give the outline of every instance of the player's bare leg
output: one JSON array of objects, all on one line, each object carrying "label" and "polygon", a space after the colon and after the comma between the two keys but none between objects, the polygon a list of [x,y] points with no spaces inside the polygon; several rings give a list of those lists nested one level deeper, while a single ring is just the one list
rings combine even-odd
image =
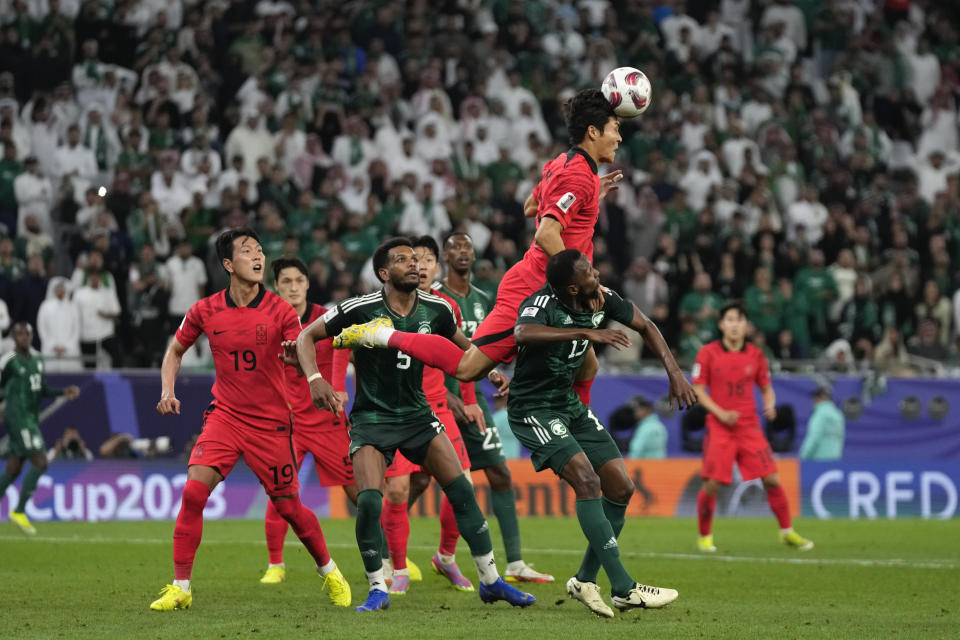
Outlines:
[{"label": "player's bare leg", "polygon": [[535,598],[510,586],[500,577],[494,560],[488,525],[477,503],[472,485],[466,478],[455,450],[445,433],[440,433],[430,442],[423,466],[435,477],[447,496],[453,509],[460,532],[469,545],[481,582],[479,593],[482,600],[489,603],[499,600],[504,600],[515,606],[529,606],[535,602]]},{"label": "player's bare leg", "polygon": [[712,523],[716,506],[716,499],[722,485],[718,480],[711,478],[705,478],[701,490],[698,494],[697,505],[698,526],[699,530],[698,549],[703,552],[711,553],[716,551],[712,535]]},{"label": "player's bare leg", "polygon": [[801,551],[811,550],[815,546],[812,541],[804,538],[794,531],[791,524],[791,516],[787,496],[780,483],[778,473],[775,472],[761,478],[770,507],[777,519],[780,527],[780,539],[783,544]]},{"label": "player's bare leg", "polygon": [[[614,605],[621,610],[632,608],[659,608],[675,600],[678,594],[675,590],[641,585],[632,578],[620,560],[619,548],[613,526],[604,512],[601,498],[603,493],[601,480],[584,452],[575,454],[564,466],[559,475],[575,490],[577,516],[582,530],[587,538],[590,549],[598,558],[610,581]],[[611,618],[614,614],[599,597],[599,590],[594,591],[595,583],[583,582],[573,578],[568,583],[568,593],[582,602],[598,615]],[[613,463],[605,474],[616,477],[620,472]],[[616,497],[624,498],[625,487]]]},{"label": "player's bare leg", "polygon": [[382,453],[373,446],[365,445],[353,454],[354,481],[358,490],[357,506],[356,537],[370,587],[366,602],[355,610],[359,612],[375,611],[389,607],[389,598],[383,572],[383,565],[380,551],[381,545],[381,537],[380,516],[382,509],[383,494],[379,488],[383,485],[386,462]]}]

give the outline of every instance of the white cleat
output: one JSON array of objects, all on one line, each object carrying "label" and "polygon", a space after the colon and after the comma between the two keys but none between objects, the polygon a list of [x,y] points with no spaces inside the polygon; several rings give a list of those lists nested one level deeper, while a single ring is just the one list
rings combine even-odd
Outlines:
[{"label": "white cleat", "polygon": [[581,602],[591,611],[599,617],[614,618],[614,612],[604,601],[600,593],[600,589],[596,583],[579,581],[576,577],[572,577],[567,581],[566,588],[567,594],[572,598]]},{"label": "white cleat", "polygon": [[612,600],[615,607],[622,611],[633,608],[644,608],[651,609],[663,607],[678,599],[678,591],[668,588],[660,588],[637,583],[626,596],[613,596]]}]

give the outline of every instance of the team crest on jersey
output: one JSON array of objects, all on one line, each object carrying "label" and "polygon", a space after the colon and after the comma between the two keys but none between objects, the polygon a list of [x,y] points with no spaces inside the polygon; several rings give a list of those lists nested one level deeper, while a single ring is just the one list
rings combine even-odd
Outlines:
[{"label": "team crest on jersey", "polygon": [[474,302],[473,307],[475,317],[477,321],[481,321],[484,319],[485,315],[483,307],[479,302]]},{"label": "team crest on jersey", "polygon": [[594,328],[598,327],[603,322],[605,315],[605,311],[599,311],[601,312],[594,313],[592,317],[592,324]]},{"label": "team crest on jersey", "polygon": [[576,200],[576,196],[571,192],[566,192],[557,202],[557,207],[565,213],[567,212],[570,207]]},{"label": "team crest on jersey", "polygon": [[750,375],[752,371],[752,366],[750,365],[746,365],[745,368],[745,373],[746,375]]},{"label": "team crest on jersey", "polygon": [[566,436],[567,432],[567,429],[563,422],[559,419],[554,419],[549,422],[549,427],[551,431],[555,436],[562,437]]},{"label": "team crest on jersey", "polygon": [[429,322],[424,320],[420,322],[418,329],[418,333],[425,334],[431,334],[431,327]]},{"label": "team crest on jersey", "polygon": [[256,345],[263,345],[267,344],[267,339],[268,333],[266,324],[257,324],[255,333],[256,341]]},{"label": "team crest on jersey", "polygon": [[202,443],[195,446],[193,452],[193,456],[197,458],[198,458],[202,457],[204,450],[204,446]]}]

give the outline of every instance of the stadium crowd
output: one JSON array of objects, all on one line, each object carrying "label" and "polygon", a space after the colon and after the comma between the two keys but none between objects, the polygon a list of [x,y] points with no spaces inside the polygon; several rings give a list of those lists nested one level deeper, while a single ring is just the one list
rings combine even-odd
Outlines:
[{"label": "stadium crowd", "polygon": [[[654,83],[653,107],[623,125],[617,164],[628,178],[602,202],[595,259],[602,281],[638,303],[687,362],[716,334],[715,314],[725,299],[744,297],[760,344],[772,359],[826,358],[832,368],[903,372],[917,357],[941,362],[960,358],[960,163],[957,104],[960,63],[956,8],[924,0],[666,0],[499,0],[395,1],[0,0],[0,328],[22,319],[37,327],[36,338],[53,371],[96,366],[157,366],[167,339],[192,303],[227,283],[212,246],[222,229],[248,224],[258,229],[267,257],[299,256],[310,265],[310,300],[325,303],[378,287],[368,260],[382,237],[467,230],[477,250],[476,284],[491,291],[533,238],[522,208],[545,162],[567,148],[561,106],[580,87],[599,86],[607,71],[624,64],[642,69]],[[199,344],[194,365],[210,361]]]}]

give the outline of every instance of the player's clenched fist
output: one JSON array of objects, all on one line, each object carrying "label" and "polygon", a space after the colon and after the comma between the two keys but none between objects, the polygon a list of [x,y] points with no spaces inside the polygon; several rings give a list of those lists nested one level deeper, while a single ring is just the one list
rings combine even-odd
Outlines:
[{"label": "player's clenched fist", "polygon": [[162,394],[160,401],[158,402],[157,409],[161,415],[180,414],[180,410],[181,404],[179,400],[172,394]]},{"label": "player's clenched fist", "polygon": [[740,415],[739,412],[732,410],[723,410],[717,413],[717,418],[725,425],[730,426],[734,426],[739,418]]},{"label": "player's clenched fist", "polygon": [[310,382],[310,390],[312,402],[317,409],[324,410],[329,410],[338,416],[342,410],[343,406],[340,395],[336,392],[330,384],[321,378],[318,378]]},{"label": "player's clenched fist", "polygon": [[692,408],[698,401],[696,391],[686,378],[680,373],[669,375],[670,383],[669,396],[671,408],[675,401],[678,410]]}]

